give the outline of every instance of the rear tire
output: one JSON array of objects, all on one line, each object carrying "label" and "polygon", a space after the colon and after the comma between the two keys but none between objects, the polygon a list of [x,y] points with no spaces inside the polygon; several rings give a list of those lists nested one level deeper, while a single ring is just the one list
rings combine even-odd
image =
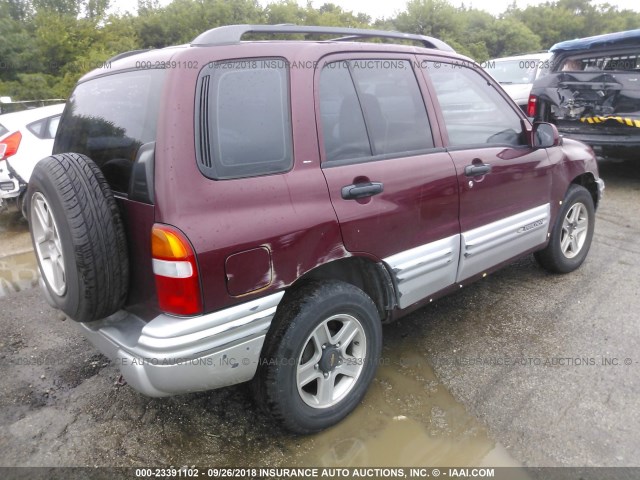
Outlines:
[{"label": "rear tire", "polygon": [[337,281],[323,281],[306,284],[284,298],[266,340],[253,386],[256,399],[284,428],[295,433],[308,434],[330,427],[344,418],[361,402],[376,371],[381,352],[382,330],[379,314],[373,302],[363,291],[348,283]]},{"label": "rear tire", "polygon": [[592,196],[584,187],[573,184],[568,190],[552,231],[547,248],[535,253],[535,257],[542,267],[554,273],[569,273],[579,268],[584,261],[590,248],[594,231],[595,219],[595,210]]},{"label": "rear tire", "polygon": [[85,155],[66,153],[48,157],[37,163],[31,177],[26,196],[26,208],[32,240],[44,286],[54,304],[72,319],[82,322],[89,322],[109,316],[119,310],[125,302],[128,290],[129,272],[126,239],[120,214],[111,190],[97,165]]}]

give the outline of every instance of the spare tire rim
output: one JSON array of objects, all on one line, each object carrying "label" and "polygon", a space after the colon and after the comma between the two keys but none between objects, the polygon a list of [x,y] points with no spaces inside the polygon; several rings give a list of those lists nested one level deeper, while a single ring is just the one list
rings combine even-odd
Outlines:
[{"label": "spare tire rim", "polygon": [[585,243],[587,236],[589,224],[589,220],[588,211],[585,205],[581,202],[577,202],[569,209],[563,221],[560,243],[562,253],[567,258],[571,259],[578,255],[581,251]]},{"label": "spare tire rim", "polygon": [[59,296],[63,296],[66,291],[66,277],[64,260],[59,232],[53,213],[45,197],[39,191],[32,196],[30,208],[30,212],[31,228],[35,246],[36,253],[42,273],[53,293]]},{"label": "spare tire rim", "polygon": [[328,408],[343,400],[354,388],[367,362],[367,345],[365,332],[361,323],[353,315],[343,314],[338,314],[325,319],[314,329],[305,342],[297,362],[296,381],[299,394],[302,400],[309,406],[315,408]]}]

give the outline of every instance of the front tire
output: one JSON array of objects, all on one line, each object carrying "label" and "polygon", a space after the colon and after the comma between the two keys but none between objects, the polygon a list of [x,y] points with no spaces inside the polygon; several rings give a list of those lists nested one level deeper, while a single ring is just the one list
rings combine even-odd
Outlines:
[{"label": "front tire", "polygon": [[554,273],[569,273],[579,268],[584,261],[590,248],[594,231],[595,221],[595,210],[592,195],[583,187],[575,184],[570,186],[555,224],[553,228],[547,248],[535,253],[535,257],[542,267]]},{"label": "front tire", "polygon": [[379,314],[373,302],[362,290],[348,283],[337,281],[310,282],[284,298],[266,340],[254,384],[257,399],[275,419],[291,432],[302,434],[317,432],[336,424],[350,413],[361,401],[375,374],[381,351],[382,331]]}]

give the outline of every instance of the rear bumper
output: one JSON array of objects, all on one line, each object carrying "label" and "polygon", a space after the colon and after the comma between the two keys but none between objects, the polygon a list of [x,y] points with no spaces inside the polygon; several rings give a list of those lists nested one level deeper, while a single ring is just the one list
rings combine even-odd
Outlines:
[{"label": "rear bumper", "polygon": [[248,381],[255,375],[265,337],[284,291],[210,314],[191,318],[178,318],[167,315],[161,315],[147,323],[127,312],[121,311],[101,321],[88,323],[78,323],[83,333],[97,348],[117,365],[128,384],[142,393],[154,397],[159,397],[218,388]]},{"label": "rear bumper", "polygon": [[5,198],[5,199],[18,197],[21,191],[19,182],[17,180],[10,178],[0,178],[0,198]]},{"label": "rear bumper", "polygon": [[597,205],[599,205],[604,195],[605,186],[605,182],[600,178],[599,177],[596,181],[597,186],[598,190]]},{"label": "rear bumper", "polygon": [[8,199],[18,197],[27,185],[17,176],[9,164],[9,162],[5,160],[0,165],[0,198]]},{"label": "rear bumper", "polygon": [[595,147],[607,146],[625,148],[636,148],[640,147],[640,134],[633,135],[595,134],[588,133],[586,134],[569,131],[564,131],[559,127],[559,133],[568,138],[574,139]]}]

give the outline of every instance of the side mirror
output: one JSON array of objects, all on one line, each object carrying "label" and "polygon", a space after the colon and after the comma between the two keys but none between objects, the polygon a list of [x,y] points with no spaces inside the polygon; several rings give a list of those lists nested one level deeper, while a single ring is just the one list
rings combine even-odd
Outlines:
[{"label": "side mirror", "polygon": [[531,146],[535,148],[547,148],[561,145],[561,138],[555,125],[543,122],[538,122],[533,125],[533,129],[531,137]]}]

